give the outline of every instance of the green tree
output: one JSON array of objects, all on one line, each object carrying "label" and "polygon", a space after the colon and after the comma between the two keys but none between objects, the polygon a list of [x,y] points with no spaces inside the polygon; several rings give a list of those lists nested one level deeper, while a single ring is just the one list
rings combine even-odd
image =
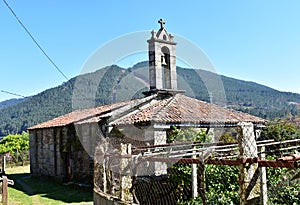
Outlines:
[{"label": "green tree", "polygon": [[[176,183],[177,187],[176,191],[178,200],[179,203],[183,203],[183,201],[188,201],[188,200],[191,196],[191,191],[192,193],[191,186],[192,183],[191,178],[191,165],[187,164],[174,164],[171,168],[170,180]],[[209,139],[204,129],[198,128],[179,129],[173,126],[171,131],[168,135],[168,140],[167,138],[168,143],[179,142],[207,142]]]},{"label": "green tree", "polygon": [[193,128],[183,129],[179,129],[175,127],[172,127],[171,131],[168,136],[167,142],[169,143],[176,142],[208,142],[210,139],[207,135],[204,129],[200,128]]},{"label": "green tree", "polygon": [[[205,182],[206,192],[205,190],[207,204],[239,204],[239,197],[238,193],[239,187],[237,180],[238,176],[238,171],[237,167],[233,166],[219,165],[205,165]],[[174,164],[171,173],[170,180],[177,183],[178,203],[182,205],[191,205],[202,204],[202,200],[200,196],[195,199],[191,199],[191,189],[192,185],[191,176],[191,166],[187,164]],[[204,129],[178,129],[174,128],[170,135],[168,140],[171,142],[177,141],[192,142],[194,141],[207,142],[210,140],[206,133]]]},{"label": "green tree", "polygon": [[[268,197],[271,204],[300,204],[300,181],[298,178],[299,172],[297,169],[277,168],[267,168]],[[262,139],[275,139],[276,141],[280,141],[296,139],[300,139],[300,131],[298,127],[294,124],[288,122],[284,120],[277,120],[277,121],[269,123],[266,127],[262,133]],[[274,160],[278,157],[282,156],[282,153],[274,153],[268,154],[267,160]],[[273,150],[280,148],[279,146],[275,146],[271,147],[268,147],[268,149]]]},{"label": "green tree", "polygon": [[24,162],[29,159],[29,151],[28,153],[29,147],[29,136],[28,132],[24,132],[21,134],[9,135],[3,138],[0,142],[0,154],[9,153],[10,153],[11,159],[10,157],[10,162],[16,163],[21,162],[23,166],[24,164]]},{"label": "green tree", "polygon": [[29,149],[29,135],[27,132],[23,132],[20,136],[20,134],[11,135],[13,134],[11,134],[3,138],[0,142],[0,154],[6,153],[9,152],[12,154],[13,154],[18,151],[28,151]]},{"label": "green tree", "polygon": [[297,170],[293,169],[281,168],[268,168],[267,171],[267,175],[268,195],[270,203],[271,204],[277,205],[286,204],[300,204],[300,180],[298,179],[293,179]]},{"label": "green tree", "polygon": [[261,135],[262,139],[273,139],[276,141],[282,141],[286,140],[299,139],[300,137],[300,131],[297,126],[284,120],[276,120],[278,121],[271,122],[266,126]]}]

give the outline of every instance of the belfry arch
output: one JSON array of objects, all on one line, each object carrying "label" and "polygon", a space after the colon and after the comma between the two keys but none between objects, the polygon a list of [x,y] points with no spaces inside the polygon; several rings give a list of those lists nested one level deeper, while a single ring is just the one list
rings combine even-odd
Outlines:
[{"label": "belfry arch", "polygon": [[150,86],[150,90],[154,91],[155,90],[177,90],[177,84],[176,61],[176,56],[175,47],[177,43],[173,41],[173,35],[167,33],[166,29],[164,27],[165,22],[161,19],[157,22],[160,23],[160,28],[158,32],[154,31],[151,32],[152,36],[148,41],[149,53],[149,72]]},{"label": "belfry arch", "polygon": [[163,88],[168,89],[172,89],[171,84],[171,80],[170,63],[170,53],[169,49],[165,46],[163,46],[161,50],[162,55],[161,58],[162,64],[161,62],[162,68],[162,74]]}]

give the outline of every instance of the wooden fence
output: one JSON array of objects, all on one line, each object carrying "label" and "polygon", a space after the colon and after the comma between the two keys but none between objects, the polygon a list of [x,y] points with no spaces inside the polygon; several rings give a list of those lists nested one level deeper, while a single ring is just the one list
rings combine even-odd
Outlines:
[{"label": "wooden fence", "polygon": [[7,205],[8,203],[8,185],[14,185],[14,181],[7,178],[7,176],[2,175],[4,176],[0,177],[1,184],[0,188],[1,186],[1,201],[3,205]]}]

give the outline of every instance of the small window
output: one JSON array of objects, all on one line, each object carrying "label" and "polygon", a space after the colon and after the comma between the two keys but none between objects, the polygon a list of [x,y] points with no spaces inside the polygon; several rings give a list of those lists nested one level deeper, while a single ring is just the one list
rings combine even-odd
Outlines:
[{"label": "small window", "polygon": [[167,40],[167,39],[166,35],[163,35],[163,40]]}]

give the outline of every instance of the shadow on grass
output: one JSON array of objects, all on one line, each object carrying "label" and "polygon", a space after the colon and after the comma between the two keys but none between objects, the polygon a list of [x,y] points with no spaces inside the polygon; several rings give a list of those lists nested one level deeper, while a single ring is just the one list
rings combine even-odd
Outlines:
[{"label": "shadow on grass", "polygon": [[16,189],[23,192],[29,196],[38,195],[41,197],[49,198],[55,200],[61,201],[67,203],[72,203],[89,202],[93,201],[93,196],[92,187],[81,187],[74,185],[65,185],[59,182],[52,178],[42,177],[34,177],[27,173],[25,174],[12,174],[8,175],[8,178],[14,180],[15,184],[12,188]]}]

